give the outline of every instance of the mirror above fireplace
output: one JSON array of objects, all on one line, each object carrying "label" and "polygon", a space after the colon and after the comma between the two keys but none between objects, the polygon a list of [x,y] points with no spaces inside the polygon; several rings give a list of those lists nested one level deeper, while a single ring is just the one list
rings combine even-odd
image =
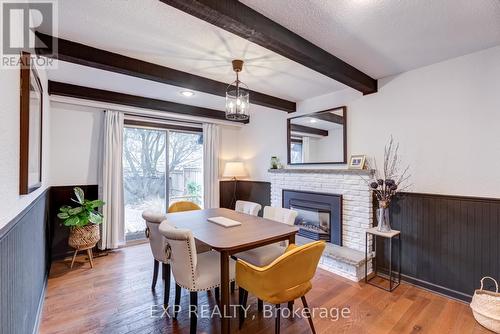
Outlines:
[{"label": "mirror above fireplace", "polygon": [[347,161],[346,118],[346,106],[326,110],[287,119],[288,153],[288,164],[293,165],[316,164],[345,164]]}]

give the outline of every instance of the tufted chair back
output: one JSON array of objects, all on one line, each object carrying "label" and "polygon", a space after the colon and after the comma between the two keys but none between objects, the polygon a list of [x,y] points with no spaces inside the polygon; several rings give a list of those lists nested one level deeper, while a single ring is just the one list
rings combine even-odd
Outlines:
[{"label": "tufted chair back", "polygon": [[196,271],[197,263],[197,255],[194,237],[191,231],[186,229],[179,229],[169,225],[167,221],[164,221],[164,223],[160,225],[159,232],[165,237],[170,249],[170,261],[173,274],[178,285],[187,289],[191,290],[195,289],[197,275]]},{"label": "tufted chair back", "polygon": [[169,260],[165,252],[166,247],[167,243],[164,237],[160,234],[159,230],[159,226],[161,222],[166,218],[165,214],[148,210],[147,210],[142,213],[143,218],[146,222],[147,227],[145,232],[148,239],[154,259],[163,263],[168,263]]},{"label": "tufted chair back", "polygon": [[269,219],[289,225],[293,226],[295,224],[295,220],[298,214],[296,211],[289,209],[266,206],[264,209],[263,218]]},{"label": "tufted chair back", "polygon": [[248,201],[238,200],[236,203],[235,207],[235,211],[251,215],[253,216],[257,216],[261,209],[262,208],[260,204]]}]

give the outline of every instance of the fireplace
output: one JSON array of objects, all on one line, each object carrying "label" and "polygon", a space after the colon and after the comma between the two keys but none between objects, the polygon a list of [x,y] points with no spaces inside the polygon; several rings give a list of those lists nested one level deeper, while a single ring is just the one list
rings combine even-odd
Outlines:
[{"label": "fireplace", "polygon": [[330,219],[331,214],[330,210],[326,209],[318,209],[307,207],[300,206],[295,204],[291,204],[290,209],[297,211],[298,215],[295,224],[300,228],[299,235],[315,240],[321,240],[330,241],[331,238],[330,234],[331,226]]},{"label": "fireplace", "polygon": [[283,190],[283,207],[295,210],[298,214],[295,224],[299,227],[298,235],[314,240],[324,240],[340,246],[342,246],[342,195],[331,194],[290,190]]}]

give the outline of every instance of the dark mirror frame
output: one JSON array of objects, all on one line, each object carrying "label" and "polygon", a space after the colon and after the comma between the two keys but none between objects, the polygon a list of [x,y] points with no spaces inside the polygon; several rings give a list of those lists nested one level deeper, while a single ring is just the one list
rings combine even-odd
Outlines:
[{"label": "dark mirror frame", "polygon": [[[302,115],[293,117],[287,119],[287,165],[314,165],[337,164],[347,164],[347,110],[346,106],[341,106],[339,107],[331,108],[324,110],[307,114]],[[333,162],[317,162],[295,163],[291,163],[291,120],[298,118],[306,117],[310,117],[312,115],[323,113],[328,111],[332,111],[342,109],[343,113],[344,120],[343,143],[343,161]]]},{"label": "dark mirror frame", "polygon": [[[41,187],[42,183],[42,157],[43,144],[42,140],[43,134],[43,89],[37,72],[31,61],[31,54],[26,52],[22,52],[21,57],[22,64],[20,72],[20,160],[19,191],[20,195],[26,195]],[[30,133],[30,129],[35,126],[39,127],[39,171],[39,178],[36,183],[29,184],[29,167]],[[30,84],[38,88],[40,95],[40,117],[39,124],[30,124]],[[31,74],[33,74],[34,82],[31,82]]]}]

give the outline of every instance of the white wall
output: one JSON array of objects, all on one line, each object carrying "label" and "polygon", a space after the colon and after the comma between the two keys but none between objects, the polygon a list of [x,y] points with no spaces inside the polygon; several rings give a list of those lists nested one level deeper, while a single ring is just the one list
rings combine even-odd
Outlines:
[{"label": "white wall", "polygon": [[[412,71],[381,81],[380,93],[355,100],[349,104],[350,116],[348,138],[352,152],[365,152],[382,160],[383,146],[391,134],[400,141],[402,157],[412,166],[413,191],[460,195],[500,197],[500,177],[497,173],[500,169],[500,47],[494,48]],[[386,136],[376,135],[381,132]]]},{"label": "white wall", "polygon": [[[348,154],[367,154],[381,161],[385,144],[391,134],[400,142],[402,158],[411,165],[413,187],[410,191],[459,195],[500,197],[500,178],[497,174],[500,169],[500,46],[403,73],[379,81],[379,92],[365,97],[351,89],[299,102],[297,115],[347,104],[348,138]],[[266,172],[270,155],[276,154],[285,162],[286,150],[285,114],[281,112],[257,112],[252,115],[251,124],[240,131],[239,150],[247,163],[251,178],[257,180],[269,180]],[[330,166],[334,168],[342,168],[346,166]]]},{"label": "white wall", "polygon": [[16,69],[0,69],[0,172],[0,228],[5,225],[14,218],[36,198],[39,194],[45,190],[48,184],[49,157],[50,151],[49,139],[50,127],[50,105],[47,93],[47,81],[46,72],[42,69],[38,69],[38,73],[41,81],[44,93],[43,100],[43,109],[42,150],[43,154],[42,177],[42,186],[37,190],[27,195],[19,196],[19,170],[20,148],[20,100],[19,96],[20,78],[20,68]]},{"label": "white wall", "polygon": [[52,103],[51,112],[51,132],[50,136],[51,146],[51,153],[50,157],[51,163],[50,180],[50,184],[55,186],[76,185],[86,185],[97,184],[98,180],[98,170],[100,141],[102,140],[104,114],[102,109],[58,103]]},{"label": "white wall", "polygon": [[271,156],[277,156],[284,165],[287,159],[286,152],[286,125],[287,113],[266,108],[252,108],[250,122],[239,130],[238,151],[238,158],[244,162],[249,174],[249,179],[256,180],[268,180],[267,170],[270,166]]},{"label": "white wall", "polygon": [[315,137],[311,137],[310,148],[310,157],[309,161],[323,162],[342,161],[344,156],[343,153],[344,147],[343,145],[344,133],[342,129],[330,129],[328,136],[319,138]]},{"label": "white wall", "polygon": [[224,171],[225,162],[239,160],[239,154],[238,150],[239,146],[239,128],[228,126],[221,126],[220,139],[220,153],[219,160],[220,158],[219,173],[221,177]]}]

